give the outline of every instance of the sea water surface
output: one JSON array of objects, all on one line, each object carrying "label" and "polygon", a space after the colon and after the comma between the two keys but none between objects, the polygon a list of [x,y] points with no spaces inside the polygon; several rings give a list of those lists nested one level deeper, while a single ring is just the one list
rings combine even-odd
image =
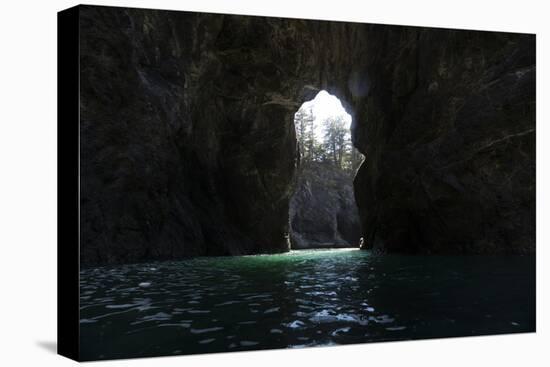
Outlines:
[{"label": "sea water surface", "polygon": [[535,257],[505,256],[376,256],[369,252],[352,249],[331,250],[300,250],[278,255],[197,258],[183,261],[147,263],[83,269],[80,274],[80,304],[81,358],[86,360],[281,348],[293,348],[382,341],[524,332],[535,331]]}]

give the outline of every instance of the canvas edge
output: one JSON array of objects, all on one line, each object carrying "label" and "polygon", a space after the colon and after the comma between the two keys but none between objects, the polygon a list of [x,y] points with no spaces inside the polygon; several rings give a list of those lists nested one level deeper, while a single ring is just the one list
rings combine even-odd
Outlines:
[{"label": "canvas edge", "polygon": [[79,101],[79,5],[57,13],[57,155],[57,263],[57,353],[68,358],[75,360],[80,360],[79,311],[79,272],[80,262],[79,257],[80,235],[79,194],[80,188],[79,165],[80,156]]}]

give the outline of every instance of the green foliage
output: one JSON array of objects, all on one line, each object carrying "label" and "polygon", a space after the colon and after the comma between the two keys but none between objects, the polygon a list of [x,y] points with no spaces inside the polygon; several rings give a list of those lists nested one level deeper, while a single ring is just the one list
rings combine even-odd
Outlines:
[{"label": "green foliage", "polygon": [[[346,171],[355,172],[362,160],[362,155],[352,146],[350,132],[346,125],[343,115],[331,116],[317,123],[311,107],[309,108],[300,108],[295,115],[294,120],[296,128],[296,133],[300,155],[303,162],[328,162],[341,169]],[[321,124],[323,134],[322,138],[315,135],[315,124]]]}]

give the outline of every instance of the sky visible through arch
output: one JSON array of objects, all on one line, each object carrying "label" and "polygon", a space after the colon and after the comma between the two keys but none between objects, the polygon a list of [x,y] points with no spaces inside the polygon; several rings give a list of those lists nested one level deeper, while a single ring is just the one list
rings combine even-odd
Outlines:
[{"label": "sky visible through arch", "polygon": [[308,111],[310,107],[315,118],[314,123],[315,136],[318,141],[322,140],[324,135],[323,124],[321,123],[329,117],[342,116],[347,130],[349,131],[352,119],[350,115],[346,112],[338,98],[330,94],[326,90],[321,90],[314,99],[306,102],[302,104],[301,109]]}]

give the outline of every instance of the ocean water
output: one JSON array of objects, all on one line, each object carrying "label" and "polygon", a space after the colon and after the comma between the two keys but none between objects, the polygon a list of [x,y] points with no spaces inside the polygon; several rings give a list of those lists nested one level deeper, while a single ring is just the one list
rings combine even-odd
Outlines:
[{"label": "ocean water", "polygon": [[80,313],[81,359],[89,360],[282,348],[295,348],[384,341],[526,332],[535,331],[535,257],[509,256],[376,256],[370,252],[352,249],[294,251],[278,255],[197,258],[188,260],[90,268],[80,272]]}]

